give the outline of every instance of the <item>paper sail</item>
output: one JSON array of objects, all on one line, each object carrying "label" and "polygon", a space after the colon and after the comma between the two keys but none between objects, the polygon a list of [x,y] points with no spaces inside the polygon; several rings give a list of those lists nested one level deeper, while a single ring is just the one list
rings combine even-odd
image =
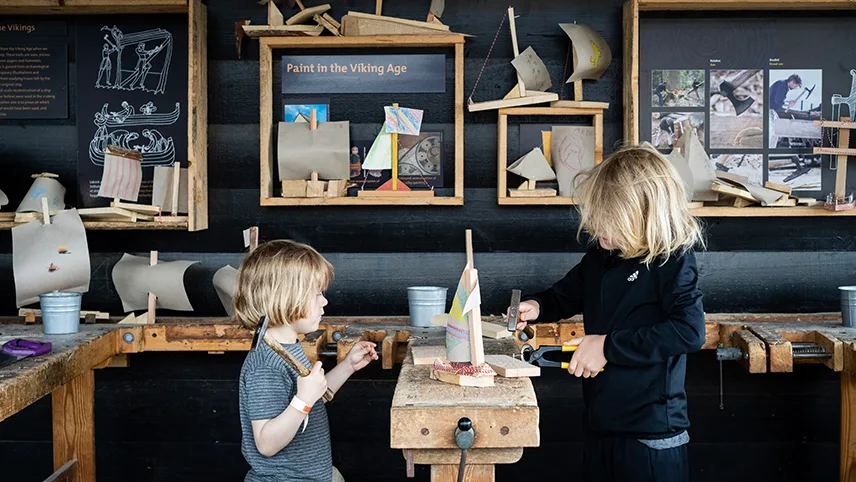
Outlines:
[{"label": "paper sail", "polygon": [[7,205],[9,201],[7,196],[1,189],[0,191],[0,207]]},{"label": "paper sail", "polygon": [[[163,212],[171,212],[172,206],[172,202],[174,171],[174,167],[160,166],[155,166],[154,171],[152,201],[152,205],[161,207]],[[178,209],[179,213],[188,213],[188,171],[185,167],[180,170]]]},{"label": "paper sail", "polygon": [[99,190],[96,196],[137,202],[142,180],[142,154],[137,151],[119,148],[112,146],[107,146],[104,157],[104,165]]},{"label": "paper sail", "polygon": [[530,46],[517,56],[511,63],[524,83],[525,88],[529,90],[544,92],[550,89],[552,86],[550,75],[544,63]]},{"label": "paper sail", "polygon": [[385,127],[382,127],[375,140],[370,148],[362,165],[362,169],[367,170],[383,170],[392,168],[392,136],[387,132]]},{"label": "paper sail", "polygon": [[59,182],[52,178],[46,177],[37,177],[24,197],[24,198],[16,210],[16,212],[41,212],[42,208],[41,203],[41,198],[46,197],[48,201],[49,208],[51,212],[55,212],[65,209],[64,197],[67,190]]},{"label": "paper sail", "polygon": [[220,301],[229,317],[234,316],[234,299],[236,288],[237,275],[238,271],[229,264],[219,269],[215,274],[213,278],[213,285]]},{"label": "paper sail", "polygon": [[51,224],[45,225],[41,219],[12,228],[13,269],[15,283],[17,308],[39,301],[39,294],[55,291],[76,292],[83,293],[88,292],[90,280],[90,261],[86,233],[81,219],[76,209],[69,209],[51,217]]},{"label": "paper sail", "polygon": [[448,361],[462,363],[471,362],[469,328],[469,318],[474,307],[479,306],[481,302],[479,282],[468,296],[465,284],[465,270],[462,274],[458,284],[449,314],[445,341]]},{"label": "paper sail", "polygon": [[692,201],[714,201],[718,200],[718,194],[711,190],[712,183],[716,180],[716,174],[709,157],[700,141],[694,129],[689,129],[689,136],[683,148],[683,155],[687,162],[692,175],[693,183],[693,190]]},{"label": "paper sail", "polygon": [[149,257],[140,257],[125,253],[122,258],[114,267],[112,271],[112,278],[116,289],[122,301],[124,312],[148,309],[148,293],[154,293],[158,299],[155,307],[179,311],[193,311],[183,283],[185,269],[199,261],[160,261],[153,266],[149,266]]},{"label": "paper sail", "polygon": [[315,130],[311,130],[310,123],[279,122],[278,147],[278,158],[279,178],[291,180],[309,180],[313,171],[318,173],[319,179],[335,180],[350,179],[350,146],[349,121],[319,122]]},{"label": "paper sail", "polygon": [[671,153],[666,158],[675,168],[679,174],[686,193],[686,199],[688,202],[692,200],[693,192],[693,177],[688,162],[680,153],[677,149],[673,149]]},{"label": "paper sail", "polygon": [[594,167],[594,153],[595,149],[594,128],[587,126],[553,126],[551,141],[551,154],[553,165],[558,179],[559,195],[565,197],[573,197],[575,190],[573,183],[575,176],[581,171]]},{"label": "paper sail", "polygon": [[441,18],[445,7],[445,0],[432,0],[428,11],[438,18]]},{"label": "paper sail", "polygon": [[384,106],[385,116],[385,130],[389,133],[395,133],[407,135],[419,135],[423,116],[423,110],[400,107]]},{"label": "paper sail", "polygon": [[603,37],[595,30],[587,25],[569,23],[559,25],[565,32],[571,40],[575,55],[574,70],[573,74],[567,79],[566,83],[572,82],[584,79],[598,80],[607,69],[612,59],[611,52]]},{"label": "paper sail", "polygon": [[535,147],[528,153],[506,168],[508,171],[530,180],[541,181],[556,180],[556,175],[543,154],[539,147]]}]

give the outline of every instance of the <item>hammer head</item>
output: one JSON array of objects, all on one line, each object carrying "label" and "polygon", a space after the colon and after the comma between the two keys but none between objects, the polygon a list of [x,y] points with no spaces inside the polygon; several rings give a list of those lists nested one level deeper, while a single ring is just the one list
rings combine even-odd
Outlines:
[{"label": "hammer head", "polygon": [[269,319],[267,316],[263,316],[260,320],[255,331],[251,346],[251,351],[255,351],[258,347],[261,341],[263,341],[268,325]]}]

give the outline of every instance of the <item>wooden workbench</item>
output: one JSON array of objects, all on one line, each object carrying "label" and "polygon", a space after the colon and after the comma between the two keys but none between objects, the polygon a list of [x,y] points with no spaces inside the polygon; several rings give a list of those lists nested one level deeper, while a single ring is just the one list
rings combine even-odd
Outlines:
[{"label": "wooden workbench", "polygon": [[[461,418],[469,418],[475,431],[475,442],[467,454],[466,480],[472,482],[493,482],[495,464],[508,464],[517,462],[522,456],[524,447],[539,447],[539,409],[531,380],[527,378],[505,378],[497,376],[493,387],[462,387],[430,379],[431,365],[413,365],[412,351],[408,348],[395,389],[390,415],[390,447],[403,450],[410,476],[414,464],[431,464],[431,482],[453,482],[457,480],[461,451],[455,443],[455,430]],[[511,355],[519,351],[517,345],[511,337],[500,340],[484,339],[485,353]],[[411,341],[410,346],[444,346],[444,332],[442,328],[431,332],[426,338]]]},{"label": "wooden workbench", "polygon": [[48,394],[52,395],[54,473],[58,481],[60,476],[81,482],[95,482],[94,425],[94,368],[111,358],[116,352],[115,325],[96,325],[82,326],[79,333],[71,335],[44,335],[40,326],[0,325],[0,345],[16,338],[52,342],[52,352],[42,356],[24,359],[0,369],[0,422]]},{"label": "wooden workbench", "polygon": [[[327,317],[318,332],[305,336],[302,342],[310,359],[334,356],[340,359],[357,340],[369,340],[380,344],[384,369],[403,361],[391,411],[391,447],[403,449],[409,462],[432,465],[432,480],[453,480],[461,452],[455,448],[453,434],[458,418],[466,416],[475,422],[476,442],[468,457],[470,481],[492,480],[494,464],[519,461],[523,448],[538,446],[538,410],[530,380],[497,379],[496,388],[463,389],[427,379],[428,367],[413,367],[408,348],[410,344],[442,344],[427,329],[410,327],[407,317]],[[55,471],[78,471],[78,481],[94,481],[93,369],[109,366],[123,366],[128,354],[155,351],[247,351],[253,335],[226,318],[158,319],[154,325],[118,325],[114,322],[82,326],[79,334],[63,336],[43,336],[41,324],[24,326],[20,317],[0,318],[0,343],[19,337],[53,342],[53,353],[0,368],[0,422],[45,395],[52,394]],[[751,314],[707,314],[705,349],[739,346],[749,356],[739,362],[751,373],[790,372],[800,363],[821,363],[841,374],[841,481],[856,482],[856,376],[856,329],[841,327],[840,313],[799,315]],[[527,343],[554,345],[584,334],[583,320],[576,318],[559,323],[534,325],[536,338]],[[824,345],[834,355],[826,360],[789,360],[790,342],[810,341]],[[484,339],[487,353],[510,353],[523,343],[512,338],[499,341]],[[419,423],[418,436],[412,432]]]}]

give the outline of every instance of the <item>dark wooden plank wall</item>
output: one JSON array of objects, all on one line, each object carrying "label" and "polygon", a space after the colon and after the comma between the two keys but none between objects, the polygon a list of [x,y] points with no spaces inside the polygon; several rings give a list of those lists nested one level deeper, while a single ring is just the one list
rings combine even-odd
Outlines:
[{"label": "dark wooden plank wall", "polygon": [[[258,46],[252,41],[245,44],[244,58],[238,61],[232,35],[234,21],[244,19],[265,23],[264,8],[250,0],[209,0],[209,188],[210,230],[198,233],[90,232],[93,279],[84,307],[119,314],[121,307],[110,279],[110,270],[123,251],[141,254],[150,249],[160,250],[162,259],[199,259],[185,279],[197,315],[224,314],[210,283],[215,270],[226,264],[237,265],[242,257],[241,229],[258,224],[263,240],[284,237],[312,243],[338,267],[327,312],[332,315],[406,315],[405,287],[419,282],[453,287],[463,265],[464,229],[473,228],[476,263],[482,272],[484,313],[501,313],[510,288],[538,289],[555,280],[578,259],[583,248],[576,240],[576,217],[568,207],[500,207],[496,205],[496,112],[466,113],[466,205],[446,208],[262,208],[258,206]],[[96,427],[99,480],[138,481],[241,480],[247,468],[240,454],[235,381],[244,355],[174,354],[134,354],[130,368],[102,370],[96,374]],[[711,351],[690,355],[687,385],[690,399],[693,480],[835,480],[838,473],[839,400],[837,376],[823,367],[801,367],[793,374],[750,376],[733,364],[725,364],[725,409],[719,410],[718,365]],[[699,255],[707,312],[797,312],[838,310],[836,286],[852,282],[856,262],[851,252],[856,232],[850,219],[773,219],[707,219],[709,251]],[[561,80],[568,43],[556,23],[575,21],[590,24],[603,33],[613,50],[613,65],[600,82],[586,82],[586,98],[613,102],[605,120],[605,150],[621,140],[621,2],[543,0],[516,2],[520,49],[532,45],[547,64],[557,86]],[[397,372],[370,368],[354,377],[330,408],[335,459],[348,480],[405,480],[402,454],[388,449],[388,411]],[[542,410],[542,448],[527,451],[519,464],[498,469],[498,480],[529,476],[549,479],[576,466],[581,441],[576,429],[581,410],[579,383],[562,372],[547,372],[535,382]],[[29,184],[29,173],[46,170],[60,173],[70,192],[74,192],[75,122],[71,120],[0,124],[0,185],[16,203]],[[0,462],[5,480],[40,481],[50,472],[50,403],[47,397],[0,425]],[[508,3],[494,0],[461,0],[448,3],[443,20],[455,30],[475,35],[466,45],[465,95],[469,95]],[[432,123],[451,124],[451,93],[426,99],[417,96],[331,97],[333,116],[370,127],[380,104],[391,102],[425,107]],[[474,100],[500,99],[515,83],[506,23],[484,72]],[[0,232],[0,307],[8,314],[15,309],[9,232]],[[418,20],[426,14],[429,1],[389,1],[383,13]],[[373,0],[331,1],[336,18],[351,10],[374,12]],[[71,84],[71,114],[74,119],[76,88]],[[508,139],[513,150],[517,141],[513,124]],[[76,64],[72,50],[69,76],[75,78]],[[428,480],[424,466],[415,480]]]}]

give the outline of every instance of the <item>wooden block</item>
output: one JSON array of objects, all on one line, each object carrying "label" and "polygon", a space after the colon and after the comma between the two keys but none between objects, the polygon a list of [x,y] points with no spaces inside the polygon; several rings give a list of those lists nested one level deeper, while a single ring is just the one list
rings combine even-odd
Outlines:
[{"label": "wooden block", "polygon": [[132,312],[133,313],[130,313],[124,318],[120,321],[116,323],[118,324],[134,324],[138,321],[135,319],[137,319],[136,315]]},{"label": "wooden block", "polygon": [[822,332],[814,332],[815,343],[816,343],[827,351],[832,354],[831,358],[824,360],[824,364],[829,368],[836,372],[841,372],[844,368],[844,345],[842,341],[837,338]]},{"label": "wooden block", "polygon": [[767,361],[765,344],[750,331],[741,329],[733,333],[733,341],[734,347],[740,348],[744,354],[748,354],[748,358],[742,357],[739,363],[751,373],[767,373]]},{"label": "wooden block", "polygon": [[700,201],[690,201],[692,202],[688,202],[689,209],[696,209],[704,207],[704,202]]},{"label": "wooden block", "polygon": [[96,318],[95,314],[91,313],[89,313],[84,316],[84,324],[95,324],[96,322]]},{"label": "wooden block", "polygon": [[769,373],[788,373],[793,371],[793,354],[791,342],[776,332],[765,328],[761,326],[753,326],[749,328],[754,334],[766,344],[767,349]]},{"label": "wooden block", "polygon": [[797,202],[797,198],[790,198],[786,195],[783,195],[780,199],[771,203],[765,203],[761,202],[762,206],[773,207],[789,207],[796,206]]},{"label": "wooden block", "polygon": [[790,195],[792,192],[792,188],[786,185],[774,183],[767,180],[764,185],[765,188],[781,192]]},{"label": "wooden block", "polygon": [[289,198],[301,198],[306,197],[307,189],[307,185],[305,180],[281,180],[282,192],[282,197]]},{"label": "wooden block", "polygon": [[532,377],[540,376],[540,367],[531,364],[521,360],[505,355],[485,355],[485,362],[492,367],[498,375],[507,378]]},{"label": "wooden block", "polygon": [[321,15],[323,19],[324,19],[332,25],[338,30],[342,27],[341,26],[340,22],[336,21],[329,13],[323,13],[325,14]]},{"label": "wooden block", "polygon": [[394,366],[397,359],[397,332],[391,332],[384,337],[381,344],[381,351],[382,369],[392,369]]},{"label": "wooden block", "polygon": [[35,313],[31,312],[27,312],[25,315],[25,324],[31,324],[35,323],[36,319]]},{"label": "wooden block", "polygon": [[549,197],[553,197],[557,196],[557,190],[553,189],[540,188],[538,189],[521,189],[509,189],[509,197],[516,198],[526,198]]},{"label": "wooden block", "polygon": [[813,206],[819,203],[818,199],[813,198],[803,197],[798,197],[797,200],[797,204],[800,205]]},{"label": "wooden block", "polygon": [[442,361],[446,361],[446,351],[445,346],[411,346],[411,352],[414,365],[433,365],[435,359],[439,359]]},{"label": "wooden block", "polygon": [[327,189],[325,193],[326,197],[342,197],[347,195],[347,189],[349,184],[349,180],[330,180],[327,185]]},{"label": "wooden block", "polygon": [[341,36],[341,34],[338,27],[331,23],[323,16],[316,14],[313,18],[314,21],[320,25],[322,25],[326,30],[330,32],[335,36]]},{"label": "wooden block", "polygon": [[327,181],[313,181],[305,181],[306,185],[306,197],[313,198],[320,197],[324,197],[327,184]]},{"label": "wooden block", "polygon": [[494,376],[482,375],[477,376],[471,375],[459,374],[448,371],[433,369],[432,367],[430,378],[442,382],[465,387],[491,387],[495,385]]},{"label": "wooden block", "polygon": [[756,204],[755,202],[747,200],[743,198],[739,197],[735,197],[734,199],[733,206],[737,208],[741,208]]},{"label": "wooden block", "polygon": [[513,332],[508,331],[507,326],[486,322],[482,322],[482,336],[487,338],[496,339],[507,338],[513,336]]},{"label": "wooden block", "polygon": [[730,195],[738,197],[754,202],[758,202],[758,200],[753,197],[749,191],[742,189],[737,188],[714,182],[711,187],[711,190],[718,193]]}]

